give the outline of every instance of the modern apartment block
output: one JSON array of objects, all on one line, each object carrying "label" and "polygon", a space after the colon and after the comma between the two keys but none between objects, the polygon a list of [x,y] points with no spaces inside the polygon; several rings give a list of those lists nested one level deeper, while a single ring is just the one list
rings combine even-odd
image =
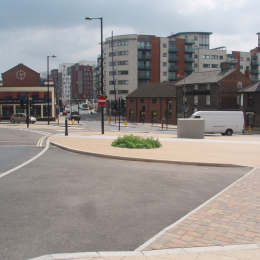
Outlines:
[{"label": "modern apartment block", "polygon": [[64,104],[68,103],[71,97],[71,77],[69,73],[69,67],[73,65],[73,63],[64,63],[59,65],[59,72],[60,72],[62,76],[61,75],[62,87],[62,99]]},{"label": "modern apartment block", "polygon": [[80,100],[85,101],[86,99],[91,100],[93,99],[93,66],[76,63],[68,68],[68,74],[70,75],[71,85],[71,99],[74,100]]},{"label": "modern apartment block", "polygon": [[251,71],[250,69],[251,76],[251,80],[255,82],[260,80],[260,33],[257,33],[258,39],[258,46],[254,49],[250,51],[251,55]]}]

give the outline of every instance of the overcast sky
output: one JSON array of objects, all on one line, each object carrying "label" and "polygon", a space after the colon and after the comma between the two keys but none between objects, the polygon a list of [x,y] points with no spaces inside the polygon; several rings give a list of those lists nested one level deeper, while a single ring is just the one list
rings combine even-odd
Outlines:
[{"label": "overcast sky", "polygon": [[73,63],[83,60],[95,61],[100,49],[99,45],[100,39],[100,25],[99,20],[88,22],[83,19],[87,16],[98,17],[102,16],[104,20],[104,39],[111,36],[113,30],[114,35],[135,33],[140,34],[151,34],[159,36],[168,36],[173,33],[189,31],[200,31],[213,32],[210,43],[212,48],[220,46],[226,46],[228,50],[248,51],[257,46],[257,33],[260,29],[260,18],[259,14],[260,6],[260,0],[0,0],[1,5],[0,10],[0,74],[21,62],[39,72],[46,71],[47,55],[55,54],[58,58],[50,59],[50,69],[57,68],[60,63],[68,62]]}]

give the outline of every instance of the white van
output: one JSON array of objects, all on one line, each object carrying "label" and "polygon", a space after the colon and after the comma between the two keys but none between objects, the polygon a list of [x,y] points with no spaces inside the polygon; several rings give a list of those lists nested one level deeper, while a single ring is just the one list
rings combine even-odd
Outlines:
[{"label": "white van", "polygon": [[242,133],[244,129],[244,115],[242,111],[198,111],[194,113],[193,113],[191,117],[194,118],[201,118],[205,120],[205,133],[220,133],[223,135],[227,135],[231,136],[234,133]]}]

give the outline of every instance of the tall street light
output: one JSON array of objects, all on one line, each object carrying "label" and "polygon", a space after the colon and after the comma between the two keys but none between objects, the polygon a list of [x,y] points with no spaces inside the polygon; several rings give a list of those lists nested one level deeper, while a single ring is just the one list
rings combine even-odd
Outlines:
[{"label": "tall street light", "polygon": [[[103,97],[104,93],[104,88],[103,71],[103,53],[103,18],[101,17],[86,17],[85,20],[89,21],[96,20],[100,20],[101,32],[101,94]],[[101,106],[101,129],[103,135],[104,133],[104,108],[105,107]]]},{"label": "tall street light", "polygon": [[47,56],[47,87],[48,91],[47,89],[48,94],[47,99],[48,97],[47,101],[48,105],[47,107],[48,121],[48,126],[50,123],[50,106],[49,108],[50,104],[50,99],[49,94],[50,96],[49,83],[49,58],[52,57],[50,58],[54,58],[57,56],[53,55],[51,56]]}]

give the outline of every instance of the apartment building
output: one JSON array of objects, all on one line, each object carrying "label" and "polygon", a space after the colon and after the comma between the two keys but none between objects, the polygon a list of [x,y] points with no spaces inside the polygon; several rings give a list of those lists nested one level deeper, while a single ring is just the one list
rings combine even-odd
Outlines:
[{"label": "apartment building", "polygon": [[61,77],[62,93],[62,100],[64,104],[68,103],[71,97],[71,77],[69,73],[69,67],[73,65],[73,63],[64,63],[59,65],[59,72],[61,73]]},{"label": "apartment building", "polygon": [[81,63],[76,63],[68,68],[68,73],[70,77],[71,85],[70,90],[71,88],[71,96],[72,100],[80,100],[85,101],[86,99],[91,100],[93,99],[93,67],[89,65],[79,64]]},{"label": "apartment building", "polygon": [[250,69],[251,76],[251,80],[255,82],[260,80],[260,33],[257,33],[258,39],[258,46],[254,49],[250,51],[251,57],[251,71]]}]

